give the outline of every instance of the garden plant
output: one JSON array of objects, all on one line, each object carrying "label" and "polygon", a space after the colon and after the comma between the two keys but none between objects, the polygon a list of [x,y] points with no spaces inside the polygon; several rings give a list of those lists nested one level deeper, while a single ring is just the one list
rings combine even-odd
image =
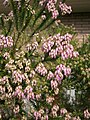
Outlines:
[{"label": "garden plant", "polygon": [[[0,34],[0,119],[3,120],[81,120],[85,119],[85,120],[90,118],[90,111],[89,113],[90,105],[90,99],[89,94],[90,82],[89,77],[90,68],[87,67],[90,66],[89,58],[90,56],[89,51],[90,43],[83,43],[82,47],[77,47],[76,43],[73,39],[75,32],[71,31],[71,29],[67,29],[63,25],[63,31],[60,22],[60,18],[62,15],[69,14],[72,12],[71,6],[67,6],[65,3],[65,0],[59,1],[61,0],[4,0],[4,5],[8,5],[11,9],[11,11],[8,15],[0,14],[0,25],[1,29]],[[54,31],[54,34],[50,33],[49,28],[52,29],[51,25],[55,27],[56,23],[56,34]],[[67,92],[73,91],[72,95]]]}]

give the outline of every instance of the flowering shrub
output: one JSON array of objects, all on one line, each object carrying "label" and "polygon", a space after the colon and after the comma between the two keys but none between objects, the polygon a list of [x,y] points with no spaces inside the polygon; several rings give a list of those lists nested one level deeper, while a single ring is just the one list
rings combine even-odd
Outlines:
[{"label": "flowering shrub", "polygon": [[12,47],[13,46],[13,42],[12,37],[8,36],[6,38],[4,35],[0,35],[0,48],[2,49],[3,48]]},{"label": "flowering shrub", "polygon": [[[66,119],[64,120],[80,120],[79,115],[74,115],[68,107],[64,108],[65,106],[62,95],[63,90],[66,86],[65,82],[71,78],[73,67],[67,62],[71,59],[77,58],[79,54],[74,48],[72,44],[71,45],[72,39],[72,35],[68,33],[62,35],[59,33],[50,36],[46,39],[41,38],[38,42],[37,35],[37,31],[39,33],[51,25],[54,21],[58,20],[58,17],[67,13],[71,14],[71,7],[66,5],[64,2],[60,2],[57,0],[33,0],[35,1],[29,0],[4,0],[4,4],[8,3],[11,7],[12,11],[7,15],[9,16],[1,15],[0,20],[2,27],[2,33],[0,36],[0,119],[4,120],[5,119],[13,120],[17,119],[26,120],[26,119],[33,120],[51,120],[55,119],[60,120]],[[88,108],[84,110],[84,118],[89,119],[90,115]],[[28,34],[28,29],[30,30],[29,35]],[[24,41],[26,35],[27,39]],[[24,39],[21,41],[19,40]],[[24,46],[24,48],[21,47]]]},{"label": "flowering shrub", "polygon": [[[5,46],[3,46],[0,58],[2,59],[3,63],[1,61],[1,72],[4,74],[1,74],[0,82],[1,98],[0,96],[1,102],[2,104],[7,105],[11,112],[11,115],[8,117],[17,117],[17,115],[22,115],[23,118],[23,114],[27,113],[27,116],[31,117],[34,119],[47,119],[56,117],[60,116],[59,96],[60,87],[64,79],[71,74],[71,70],[69,66],[67,67],[63,64],[57,64],[57,62],[56,61],[55,67],[51,67],[58,58],[64,59],[68,59],[66,58],[71,56],[68,55],[67,57],[63,57],[62,54],[65,50],[70,49],[70,51],[72,55],[71,57],[76,57],[78,53],[74,52],[74,48],[73,50],[69,48],[69,42],[72,38],[73,37],[69,34],[63,35],[65,36],[60,36],[60,34],[49,37],[46,40],[42,45],[41,50],[42,48],[42,53],[39,53],[40,46],[39,45],[36,41],[26,46],[25,51],[21,51],[17,50],[13,57],[11,53],[11,52],[8,51],[7,46],[5,51],[3,51],[4,47]],[[28,101],[32,103],[30,111],[26,111],[25,106],[25,101]],[[53,53],[52,50],[58,50],[57,48],[61,49],[60,50],[56,52],[59,54]],[[51,53],[51,51],[52,52],[52,56]],[[76,54],[76,55],[73,54],[77,53]],[[2,41],[2,36],[1,39]],[[65,44],[63,43],[66,42]]]}]

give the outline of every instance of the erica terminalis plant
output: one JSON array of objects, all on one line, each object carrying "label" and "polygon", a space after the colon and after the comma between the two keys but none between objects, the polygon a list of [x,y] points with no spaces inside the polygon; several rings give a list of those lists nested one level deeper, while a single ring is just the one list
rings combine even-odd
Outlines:
[{"label": "erica terminalis plant", "polygon": [[11,12],[6,16],[3,14],[1,14],[0,19],[0,23],[2,27],[2,32],[5,36],[10,35],[14,38],[14,44],[13,48],[15,49],[20,39],[21,35],[23,35],[28,27],[29,29],[29,35],[27,39],[28,40],[22,40],[26,42],[21,42],[20,40],[20,46],[21,48],[23,43],[23,45],[27,43],[28,43],[33,35],[44,30],[54,23],[58,18],[59,20],[59,16],[64,15],[67,13],[70,14],[71,12],[72,11],[70,6],[67,6],[64,2],[66,1],[59,2],[59,0],[27,0],[6,0],[8,1],[4,1],[4,5],[7,2],[10,8],[11,8]]},{"label": "erica terminalis plant", "polygon": [[60,93],[61,93],[63,83],[71,73],[71,69],[69,66],[65,65],[63,61],[77,57],[78,57],[78,52],[74,51],[74,47],[71,45],[72,35],[70,34],[66,34],[63,36],[59,34],[56,34],[56,35],[48,37],[45,41],[42,41],[42,45],[36,41],[34,41],[26,45],[25,49],[22,51],[18,50],[14,53],[14,57],[13,58],[10,50],[13,46],[13,41],[12,37],[9,36],[5,37],[4,35],[0,35],[0,42],[1,40],[0,47],[1,52],[0,57],[1,61],[0,62],[1,67],[0,68],[0,105],[1,109],[0,110],[2,119],[20,119],[39,120],[61,119],[67,118],[67,115],[71,117],[72,117],[70,113],[64,108],[62,108],[62,106],[61,102],[62,102]]}]

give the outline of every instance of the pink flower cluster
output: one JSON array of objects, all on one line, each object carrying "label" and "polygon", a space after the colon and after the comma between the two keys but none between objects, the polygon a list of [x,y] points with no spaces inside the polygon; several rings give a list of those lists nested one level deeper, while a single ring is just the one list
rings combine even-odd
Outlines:
[{"label": "pink flower cluster", "polygon": [[12,95],[14,97],[18,98],[20,100],[25,98],[24,91],[23,93],[22,86],[17,86],[15,90]]},{"label": "pink flower cluster", "polygon": [[22,80],[26,79],[25,78],[25,76],[20,72],[22,71],[13,71],[12,73],[13,83],[22,83]]},{"label": "pink flower cluster", "polygon": [[67,33],[68,34],[66,34],[63,36],[62,36],[59,34],[52,36],[51,36],[46,40],[42,46],[42,50],[46,53],[50,52],[49,53],[49,56],[52,58],[56,58],[56,57],[61,55],[61,58],[64,60],[68,58],[76,57],[80,54],[76,51],[74,51],[74,49],[72,45],[71,46],[70,42],[72,38],[72,35]]},{"label": "pink flower cluster", "polygon": [[70,67],[65,67],[65,65],[61,64],[57,66],[56,65],[56,69],[54,73],[51,71],[48,72],[47,76],[47,80],[52,80],[50,81],[51,87],[51,89],[55,91],[53,92],[57,95],[59,92],[59,87],[58,89],[59,84],[61,84],[62,79],[63,81],[64,75],[66,77],[71,74],[71,70]]},{"label": "pink flower cluster", "polygon": [[0,86],[1,84],[4,85],[7,81],[8,83],[8,77],[6,76],[2,77],[4,78],[0,78]]},{"label": "pink flower cluster", "polygon": [[[57,2],[57,0],[47,0],[49,1],[45,0],[41,0],[39,3],[42,7],[45,3],[46,5],[46,7],[48,10],[52,15],[52,19],[57,19],[57,18],[59,14],[59,12],[57,8],[56,9],[57,4],[56,6]],[[59,5],[60,10],[61,8],[61,13],[64,14],[69,13],[70,15],[71,11],[72,13],[71,6],[68,6],[64,3],[60,2]]]},{"label": "pink flower cluster", "polygon": [[41,113],[40,113],[37,111],[35,111],[34,114],[35,120],[41,119]]},{"label": "pink flower cluster", "polygon": [[[5,93],[5,87],[4,86],[0,86],[0,94],[4,95]],[[0,98],[1,98],[1,97],[0,96]]]},{"label": "pink flower cluster", "polygon": [[35,96],[33,92],[33,88],[29,85],[24,89],[24,93],[26,97],[28,100],[36,98],[35,97]]},{"label": "pink flower cluster", "polygon": [[68,6],[64,3],[61,2],[60,1],[59,6],[61,10],[63,16],[64,15],[68,13],[69,15],[72,11],[71,6]]},{"label": "pink flower cluster", "polygon": [[0,100],[11,99],[12,97],[12,91],[13,91],[12,87],[9,82],[9,80],[7,76],[2,76],[4,77],[0,78]]},{"label": "pink flower cluster", "polygon": [[57,11],[55,4],[56,6],[57,0],[48,0],[47,7],[48,11],[52,13],[52,18],[55,19],[56,19],[59,14],[58,9]]},{"label": "pink flower cluster", "polygon": [[[55,91],[53,92],[57,95],[59,92],[59,88],[58,87],[60,83],[61,85],[61,82],[63,79],[65,75],[66,77],[71,74],[71,69],[69,67],[65,67],[65,66],[61,64],[57,66],[55,71],[54,74],[50,71],[47,76],[47,79],[50,79],[48,80],[52,79],[51,82],[51,89]],[[62,73],[63,71],[64,75]]]},{"label": "pink flower cluster", "polygon": [[87,108],[85,111],[84,109],[84,118],[89,119],[90,117],[90,113]]},{"label": "pink flower cluster", "polygon": [[54,74],[50,71],[49,70],[47,77],[48,80],[50,80],[54,78]]},{"label": "pink flower cluster", "polygon": [[27,100],[34,99],[35,98],[34,91],[33,93],[33,89],[29,84],[23,91],[22,86],[17,86],[14,92],[13,93],[13,97],[17,97],[19,100],[23,100],[25,97]]},{"label": "pink flower cluster", "polygon": [[58,82],[55,80],[51,80],[51,87],[52,89],[56,89],[58,86]]},{"label": "pink flower cluster", "polygon": [[54,19],[56,19],[59,14],[58,9],[57,11],[56,6],[57,0],[47,0],[49,1],[45,0],[41,0],[39,3],[42,7],[46,2],[46,8],[47,8],[49,12],[51,12],[53,20]]},{"label": "pink flower cluster", "polygon": [[39,63],[35,70],[36,72],[43,76],[45,76],[47,74],[47,70],[44,65],[43,63]]},{"label": "pink flower cluster", "polygon": [[51,36],[48,38],[47,39],[44,43],[42,47],[42,50],[46,53],[50,51],[54,44],[53,37]]},{"label": "pink flower cluster", "polygon": [[47,96],[46,98],[46,102],[51,105],[52,105],[53,101],[55,100],[55,98],[51,96]]},{"label": "pink flower cluster", "polygon": [[72,117],[72,113],[69,113],[65,108],[61,108],[60,111],[60,116],[65,116],[65,120],[81,120],[79,116]]},{"label": "pink flower cluster", "polygon": [[48,115],[44,113],[44,110],[42,109],[38,110],[40,111],[35,111],[34,114],[35,120],[48,120]]},{"label": "pink flower cluster", "polygon": [[6,60],[9,58],[10,58],[10,56],[8,52],[5,52],[3,56]]},{"label": "pink flower cluster", "polygon": [[81,120],[79,116],[75,117],[72,117],[72,120]]},{"label": "pink flower cluster", "polygon": [[27,52],[29,51],[33,51],[33,50],[37,49],[38,45],[38,42],[34,41],[36,42],[34,42],[31,44],[27,44],[25,48],[26,48]]},{"label": "pink flower cluster", "polygon": [[59,106],[58,105],[54,105],[51,110],[51,113],[53,117],[57,117],[58,116],[57,112],[59,111]]},{"label": "pink flower cluster", "polygon": [[29,100],[38,100],[36,101],[40,100],[41,96],[41,94],[35,94],[33,91],[33,87],[32,87],[29,85],[26,86],[24,90],[21,85],[20,85],[16,87],[14,92],[13,92],[12,96],[18,98],[20,100],[26,99]]},{"label": "pink flower cluster", "polygon": [[68,112],[65,108],[61,108],[60,111],[60,115],[64,115]]},{"label": "pink flower cluster", "polygon": [[55,75],[58,74],[60,74],[58,73],[63,71],[65,76],[67,77],[67,76],[71,74],[71,68],[69,67],[65,67],[65,65],[61,64],[56,67]]},{"label": "pink flower cluster", "polygon": [[41,96],[41,92],[40,94],[36,94],[36,99],[37,101],[40,100]]},{"label": "pink flower cluster", "polygon": [[0,48],[2,49],[3,48],[12,47],[13,45],[13,40],[11,36],[9,36],[5,37],[4,35],[0,35]]}]

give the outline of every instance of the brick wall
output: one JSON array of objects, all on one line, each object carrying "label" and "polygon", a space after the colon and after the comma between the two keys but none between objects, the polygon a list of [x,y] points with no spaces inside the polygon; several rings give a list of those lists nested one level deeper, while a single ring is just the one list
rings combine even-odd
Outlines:
[{"label": "brick wall", "polygon": [[72,13],[72,14],[61,17],[62,24],[63,22],[64,24],[69,26],[73,25],[78,33],[83,34],[90,34],[90,12],[88,13]]}]

